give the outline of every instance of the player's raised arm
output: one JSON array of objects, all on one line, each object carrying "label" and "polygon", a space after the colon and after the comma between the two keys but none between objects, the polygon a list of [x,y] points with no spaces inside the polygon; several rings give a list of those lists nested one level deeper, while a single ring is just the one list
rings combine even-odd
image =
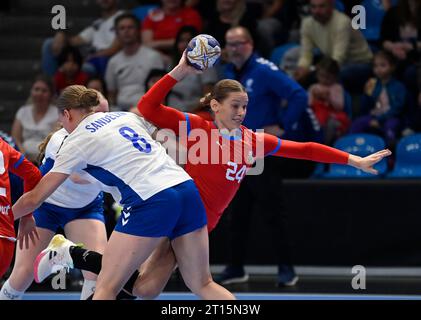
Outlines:
[{"label": "player's raised arm", "polygon": [[391,151],[386,149],[377,152],[363,158],[322,144],[311,142],[307,142],[303,143],[280,139],[272,135],[264,134],[265,155],[271,155],[289,158],[308,160],[325,163],[347,164],[362,170],[362,171],[374,174],[379,173],[372,167],[385,157],[391,155]]},{"label": "player's raised arm", "polygon": [[137,107],[139,111],[145,119],[160,128],[170,129],[175,132],[176,135],[179,135],[180,125],[180,121],[191,121],[191,115],[180,111],[162,104],[162,102],[177,82],[183,79],[188,75],[197,73],[198,71],[188,65],[185,59],[185,55],[184,54],[178,65],[151,87],[139,101]]}]

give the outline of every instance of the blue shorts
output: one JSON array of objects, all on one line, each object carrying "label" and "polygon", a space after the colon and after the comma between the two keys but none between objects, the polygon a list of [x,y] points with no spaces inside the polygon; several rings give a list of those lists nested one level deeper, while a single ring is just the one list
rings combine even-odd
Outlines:
[{"label": "blue shorts", "polygon": [[116,225],[115,230],[122,233],[146,237],[168,237],[172,240],[173,239],[201,228],[207,224],[205,209],[196,186],[192,179],[164,190],[156,194],[148,199],[131,205],[124,206],[120,217]]},{"label": "blue shorts", "polygon": [[102,196],[98,196],[96,199],[86,206],[82,208],[73,209],[60,207],[55,205],[44,202],[33,214],[37,227],[48,229],[54,232],[56,232],[59,227],[63,228],[68,223],[74,220],[81,219],[95,219],[101,221],[105,223],[103,208],[103,200]]}]

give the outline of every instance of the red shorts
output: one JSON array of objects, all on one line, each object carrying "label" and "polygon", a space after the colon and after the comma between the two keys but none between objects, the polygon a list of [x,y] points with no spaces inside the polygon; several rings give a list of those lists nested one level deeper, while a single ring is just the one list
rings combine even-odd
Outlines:
[{"label": "red shorts", "polygon": [[4,239],[0,239],[0,278],[5,274],[9,267],[13,257],[14,253],[15,243],[11,241]]}]

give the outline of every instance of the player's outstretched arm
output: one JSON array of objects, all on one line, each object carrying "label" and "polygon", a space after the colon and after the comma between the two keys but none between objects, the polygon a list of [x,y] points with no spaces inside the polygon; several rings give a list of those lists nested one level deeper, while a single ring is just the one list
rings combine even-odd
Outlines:
[{"label": "player's outstretched arm", "polygon": [[69,175],[67,174],[55,172],[50,172],[45,175],[35,187],[34,189],[26,193],[19,198],[17,202],[13,205],[12,210],[15,220],[20,218],[32,212],[40,206],[57,188],[59,186],[66,180]]},{"label": "player's outstretched arm", "polygon": [[307,142],[303,143],[280,139],[272,135],[264,134],[264,145],[265,155],[271,155],[290,158],[308,160],[325,163],[333,163],[350,165],[369,173],[378,174],[377,170],[372,167],[384,158],[391,155],[391,151],[386,149],[385,149],[363,158],[322,144],[311,142]]},{"label": "player's outstretched arm", "polygon": [[361,158],[363,157],[356,156],[351,154],[349,155],[348,164],[362,170],[362,171],[374,174],[378,174],[378,172],[373,166],[384,158],[391,155],[392,154],[390,150],[386,149],[379,151],[368,156]]}]

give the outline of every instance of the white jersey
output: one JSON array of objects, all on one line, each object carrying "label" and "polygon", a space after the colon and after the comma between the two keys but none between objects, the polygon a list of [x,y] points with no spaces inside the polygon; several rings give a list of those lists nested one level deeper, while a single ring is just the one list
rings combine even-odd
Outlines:
[{"label": "white jersey", "polygon": [[146,199],[161,191],[191,179],[192,178],[167,155],[164,148],[150,137],[154,127],[133,113],[127,112],[110,112],[106,113],[97,113],[87,116],[65,140],[57,155],[56,160],[51,172],[58,172],[68,174],[82,169],[106,186],[117,188],[120,195],[122,204],[127,204]]},{"label": "white jersey", "polygon": [[[55,190],[53,194],[45,200],[45,202],[65,208],[83,208],[95,200],[101,191],[101,185],[97,180],[92,179],[90,175],[83,171],[78,171],[76,174],[80,179],[89,181],[89,184],[79,184],[75,183],[69,178],[60,186]],[[42,165],[48,168],[52,167],[55,161],[57,152],[66,138],[70,134],[63,128],[53,134],[47,145],[45,152],[45,156]]]}]

